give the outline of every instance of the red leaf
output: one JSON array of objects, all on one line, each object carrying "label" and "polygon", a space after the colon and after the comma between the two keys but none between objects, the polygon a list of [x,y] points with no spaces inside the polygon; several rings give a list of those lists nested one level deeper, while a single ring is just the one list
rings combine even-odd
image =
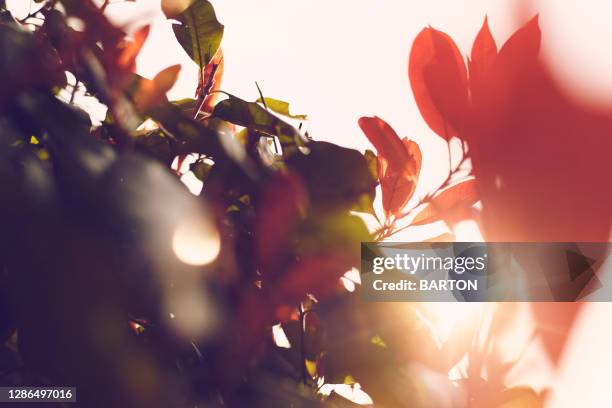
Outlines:
[{"label": "red leaf", "polygon": [[472,95],[485,85],[485,79],[488,73],[494,64],[497,57],[497,46],[490,31],[487,18],[485,18],[483,25],[474,42],[471,54],[471,61],[469,62],[470,84],[472,91]]},{"label": "red leaf", "polygon": [[409,138],[405,137],[401,140],[410,158],[408,165],[409,166],[408,171],[412,174],[418,175],[420,172],[422,161],[422,157],[420,149],[417,143],[408,139]]},{"label": "red leaf", "polygon": [[447,220],[451,220],[456,219],[455,214],[460,214],[465,210],[471,208],[480,198],[476,186],[476,179],[470,179],[454,185],[446,189],[434,196],[431,200],[412,221],[410,225],[422,225],[434,222],[442,219]]},{"label": "red leaf", "polygon": [[264,188],[261,201],[258,205],[266,210],[262,211],[256,226],[256,232],[257,240],[256,244],[257,256],[262,272],[268,275],[276,274],[278,266],[283,264],[286,253],[290,234],[303,216],[307,205],[307,194],[298,176],[289,173],[284,175],[278,175]]},{"label": "red leaf", "polygon": [[402,162],[406,160],[406,155],[403,151],[402,146],[402,142],[390,125],[380,118],[376,117],[363,117],[358,120],[359,125],[366,136],[376,149],[379,156],[383,156],[387,161],[397,163]]},{"label": "red leaf", "polygon": [[181,66],[177,64],[169,67],[161,71],[155,76],[153,80],[156,91],[160,93],[165,95],[174,85],[177,81]]},{"label": "red leaf", "polygon": [[467,73],[463,58],[456,45],[448,35],[432,28],[424,28],[414,41],[409,58],[409,77],[413,93],[418,107],[424,119],[433,131],[447,140],[459,134],[467,105]]},{"label": "red leaf", "polygon": [[530,62],[535,61],[539,53],[541,42],[541,32],[538,21],[538,14],[527,23],[513,34],[503,46],[500,51],[496,64],[500,68],[508,67],[508,64],[522,64],[524,62]]},{"label": "red leaf", "polygon": [[305,256],[297,261],[289,268],[276,285],[274,289],[275,300],[294,304],[303,299],[309,293],[320,299],[335,293],[337,289],[337,280],[352,266],[351,257],[344,253],[331,251],[327,252],[321,252]]},{"label": "red leaf", "polygon": [[532,311],[537,325],[537,329],[547,352],[553,363],[557,364],[562,354],[564,347],[573,325],[580,311],[582,303],[574,303],[536,302],[531,304]]},{"label": "red leaf", "polygon": [[173,65],[159,72],[152,80],[144,79],[140,80],[140,85],[134,97],[138,108],[143,111],[156,107],[165,101],[167,101],[166,93],[173,87],[177,80],[181,67],[180,65]]},{"label": "red leaf", "polygon": [[199,75],[198,86],[196,93],[196,108],[198,111],[195,116],[201,112],[211,113],[220,95],[216,91],[220,90],[221,82],[223,76],[224,66],[224,61],[222,49],[220,47],[213,57]]},{"label": "red leaf", "polygon": [[383,120],[377,117],[371,118],[364,117],[359,120],[360,126],[370,141],[376,148],[378,155],[377,165],[378,169],[378,176],[381,184],[383,208],[387,217],[398,214],[408,202],[413,195],[421,168],[421,153],[417,144],[407,139],[401,140],[392,128]]},{"label": "red leaf", "polygon": [[135,71],[136,65],[136,59],[142,48],[145,42],[148,37],[150,30],[150,26],[147,25],[143,27],[136,32],[134,36],[134,41],[130,43],[123,49],[119,55],[118,61],[118,65],[122,68],[131,71]]}]

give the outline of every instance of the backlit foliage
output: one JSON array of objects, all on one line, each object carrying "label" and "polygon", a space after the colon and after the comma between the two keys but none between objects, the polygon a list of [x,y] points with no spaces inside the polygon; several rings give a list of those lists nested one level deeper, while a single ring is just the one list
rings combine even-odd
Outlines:
[{"label": "backlit foliage", "polygon": [[[486,23],[477,37],[468,64],[449,35],[428,27],[415,38],[409,60],[409,80],[423,119],[442,139],[461,139],[462,159],[440,187],[423,197],[414,197],[423,163],[420,147],[377,117],[363,117],[358,123],[376,151],[361,152],[317,140],[301,130],[307,115],[292,113],[287,102],[263,94],[254,102],[223,92],[223,27],[209,1],[162,1],[162,9],[172,21],[177,42],[199,67],[199,82],[193,98],[171,101],[166,96],[178,77],[180,66],[169,67],[150,79],[135,74],[135,59],[148,37],[148,26],[128,34],[108,21],[101,6],[90,0],[36,0],[31,16],[17,22],[0,0],[0,224],[0,341],[0,382],[4,385],[69,385],[78,387],[79,407],[271,407],[354,406],[339,394],[349,390],[355,399],[383,407],[540,407],[545,396],[527,388],[508,388],[504,380],[513,363],[491,349],[513,315],[512,304],[496,307],[485,343],[472,341],[481,326],[458,327],[447,340],[436,337],[421,306],[361,302],[353,270],[359,266],[359,242],[386,239],[402,229],[444,221],[450,232],[436,240],[452,240],[452,227],[461,220],[476,219],[489,240],[602,238],[609,225],[610,192],[600,192],[610,173],[609,153],[611,117],[574,106],[559,93],[538,60],[539,30],[536,18],[515,33],[498,52]],[[578,308],[573,305],[542,338],[556,361]],[[77,104],[80,91],[107,107],[106,118],[97,126]],[[190,172],[204,184],[196,197],[178,180],[188,159]],[[380,218],[378,229],[369,231],[359,213],[370,213]],[[449,379],[449,372],[468,356],[461,379]],[[545,319],[553,309],[537,305],[535,315]],[[374,209],[377,191],[382,194],[382,215]],[[587,164],[574,159],[592,153],[596,158]],[[579,134],[586,142],[579,146],[571,140]],[[595,205],[589,200],[595,192],[602,198]],[[483,213],[473,208],[481,200]]]}]

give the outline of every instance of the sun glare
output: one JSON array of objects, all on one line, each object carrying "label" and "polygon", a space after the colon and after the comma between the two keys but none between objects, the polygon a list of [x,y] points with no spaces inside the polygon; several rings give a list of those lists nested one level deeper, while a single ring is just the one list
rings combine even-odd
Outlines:
[{"label": "sun glare", "polygon": [[179,225],[175,231],[173,236],[172,245],[173,250],[178,259],[187,264],[197,266],[209,264],[216,259],[220,251],[220,240],[219,233],[208,223],[202,221],[198,222],[186,222]]},{"label": "sun glare", "polygon": [[466,302],[462,303],[454,302],[432,302],[430,303],[423,303],[419,304],[418,309],[423,311],[424,318],[427,319],[439,340],[445,341],[450,335],[452,331],[460,325],[466,326],[475,320],[478,320],[484,311],[486,303],[477,302]]}]

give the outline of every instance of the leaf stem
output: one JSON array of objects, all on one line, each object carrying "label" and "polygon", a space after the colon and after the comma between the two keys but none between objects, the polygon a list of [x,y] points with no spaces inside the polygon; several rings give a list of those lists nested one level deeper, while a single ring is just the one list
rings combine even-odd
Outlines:
[{"label": "leaf stem", "polygon": [[449,163],[449,172],[445,180],[441,183],[437,189],[421,198],[418,203],[405,213],[394,218],[394,222],[384,226],[379,232],[376,240],[382,240],[387,238],[412,226],[410,225],[404,226],[396,230],[390,228],[393,228],[396,221],[400,220],[412,214],[415,209],[425,204],[430,203],[436,194],[449,186],[453,177],[466,161],[468,156],[464,154],[460,162],[454,168],[452,164],[452,158],[450,142],[447,142],[448,157]]},{"label": "leaf stem", "polygon": [[78,81],[77,79],[72,89],[71,96],[69,102],[69,103],[71,106],[74,102],[77,90],[78,90],[80,83],[79,79]]},{"label": "leaf stem", "polygon": [[306,366],[305,347],[305,319],[306,313],[303,306],[303,303],[300,303],[299,311],[300,331],[300,346],[301,368],[302,380],[304,385],[308,385],[307,379],[307,375],[308,375]]}]

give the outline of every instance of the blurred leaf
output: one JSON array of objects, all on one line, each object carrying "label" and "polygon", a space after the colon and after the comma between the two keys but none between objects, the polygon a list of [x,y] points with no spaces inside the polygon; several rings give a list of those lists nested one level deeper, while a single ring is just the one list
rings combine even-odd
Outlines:
[{"label": "blurred leaf", "polygon": [[435,243],[444,242],[454,242],[456,241],[456,237],[451,233],[445,233],[435,237],[422,241],[425,242],[431,242]]},{"label": "blurred leaf", "polygon": [[138,85],[134,94],[134,100],[137,107],[141,112],[146,112],[159,106],[168,101],[167,100],[166,93],[173,87],[178,77],[181,67],[180,65],[174,65],[161,71],[151,80],[143,78],[140,80]]},{"label": "blurred leaf", "polygon": [[352,385],[356,383],[356,381],[352,376],[348,375],[344,378],[343,384]]},{"label": "blurred leaf", "polygon": [[[176,16],[172,15],[167,15],[167,17],[180,21],[180,25],[176,24],[172,26],[176,37],[179,43],[196,64],[202,69],[207,65],[220,46],[224,30],[224,26],[217,20],[213,6],[209,1],[203,0],[194,0],[189,7]],[[162,1],[162,8],[166,8],[163,3],[169,3],[169,0]]]},{"label": "blurred leaf", "polygon": [[[294,241],[297,252],[300,256],[323,250],[327,250],[338,249],[345,253],[352,256],[356,259],[360,252],[360,242],[370,240],[371,236],[363,221],[359,216],[353,215],[347,212],[334,212],[336,213],[319,214],[309,217],[300,224],[295,232]],[[347,272],[348,268],[341,273]],[[352,266],[357,266],[356,263]]]},{"label": "blurred leaf", "polygon": [[536,325],[536,331],[539,335],[546,351],[553,364],[558,364],[573,326],[582,308],[582,303],[533,302],[531,306]]},{"label": "blurred leaf", "polygon": [[275,173],[267,185],[262,186],[261,197],[256,206],[261,210],[255,228],[257,239],[256,243],[258,258],[264,273],[272,270],[276,270],[283,252],[290,235],[295,227],[305,216],[307,205],[307,195],[301,180],[295,175],[291,173],[287,174]]},{"label": "blurred leaf", "polygon": [[524,387],[517,387],[504,390],[501,394],[499,404],[494,406],[497,408],[544,408],[544,399],[532,389]]},{"label": "blurred leaf", "polygon": [[188,116],[192,115],[194,110],[195,110],[196,104],[196,100],[192,98],[182,98],[184,99],[170,101],[172,104],[180,108],[183,113]]},{"label": "blurred leaf", "polygon": [[131,71],[135,71],[136,65],[136,59],[142,48],[145,42],[148,37],[150,30],[150,26],[147,25],[139,29],[134,35],[134,40],[126,45],[119,56],[117,62],[120,67],[127,70]]},{"label": "blurred leaf", "polygon": [[[351,209],[354,211],[368,213],[376,216],[376,213],[374,209],[374,203],[376,195],[376,189],[372,189],[371,192],[362,194],[358,199],[357,204]],[[368,165],[371,175],[374,180],[378,180],[377,169],[377,158],[375,154],[370,150],[366,150],[364,156]]]},{"label": "blurred leaf", "polygon": [[213,165],[204,161],[196,161],[190,165],[190,169],[194,174],[200,181],[205,182],[211,170]]},{"label": "blurred leaf", "polygon": [[298,302],[308,294],[312,294],[318,299],[327,297],[333,295],[336,291],[338,287],[338,279],[354,264],[357,257],[353,256],[349,253],[344,253],[340,250],[320,250],[322,251],[308,253],[300,257],[284,271],[283,275],[278,278],[277,283],[273,286],[274,290],[274,296],[278,302],[285,302],[290,304]]},{"label": "blurred leaf", "polygon": [[357,204],[363,194],[373,196],[375,190],[376,182],[371,173],[365,158],[360,152],[330,143],[324,142],[311,142],[307,145],[308,153],[302,154],[299,150],[286,159],[287,166],[299,174],[308,191],[311,203],[315,210],[348,209]]},{"label": "blurred leaf", "polygon": [[263,103],[265,107],[275,112],[284,116],[289,117],[293,119],[306,120],[308,119],[307,115],[299,115],[291,114],[290,110],[290,106],[288,102],[281,101],[273,98],[266,97],[262,100],[260,97],[256,102]]},{"label": "blurred leaf", "polygon": [[306,360],[305,363],[306,369],[310,377],[314,378],[317,374],[317,368],[316,361],[310,360]]},{"label": "blurred leaf", "polygon": [[66,76],[56,52],[50,47],[39,47],[39,42],[33,35],[18,24],[0,22],[0,72],[3,83],[2,92],[0,96],[0,110],[8,104],[14,102],[18,93],[24,90],[50,90],[56,87],[63,87],[66,82]]},{"label": "blurred leaf", "polygon": [[386,348],[387,346],[386,344],[379,335],[373,336],[371,340],[372,344],[376,345],[380,347]]},{"label": "blurred leaf", "polygon": [[172,162],[176,156],[176,149],[175,142],[166,134],[160,129],[156,129],[134,137],[135,146],[135,150],[156,159],[169,166],[173,163]]}]

